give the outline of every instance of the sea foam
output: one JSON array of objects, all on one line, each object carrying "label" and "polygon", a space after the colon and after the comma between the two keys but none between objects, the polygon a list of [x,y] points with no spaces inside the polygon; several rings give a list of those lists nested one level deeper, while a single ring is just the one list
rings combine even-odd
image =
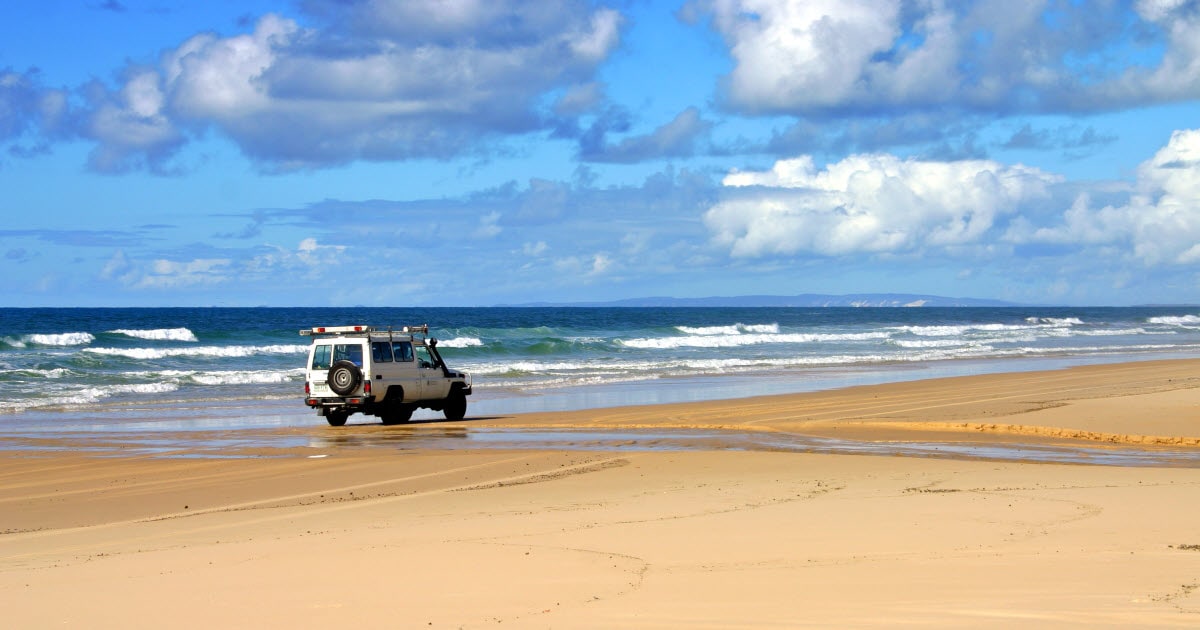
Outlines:
[{"label": "sea foam", "polygon": [[160,382],[159,383],[121,384],[84,387],[72,390],[64,390],[53,396],[47,397],[35,397],[18,400],[0,400],[0,411],[13,412],[29,409],[53,408],[95,404],[107,398],[127,394],[143,395],[168,393],[179,390],[178,384]]},{"label": "sea foam", "polygon": [[127,373],[131,376],[139,378],[151,378],[164,380],[168,382],[186,383],[206,385],[278,384],[303,380],[306,370],[302,367],[286,370],[237,370],[215,371],[181,370],[170,370]]}]

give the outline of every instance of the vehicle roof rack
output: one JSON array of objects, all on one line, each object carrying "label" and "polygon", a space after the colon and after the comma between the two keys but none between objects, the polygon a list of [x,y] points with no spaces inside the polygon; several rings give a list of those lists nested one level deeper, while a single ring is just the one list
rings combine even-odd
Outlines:
[{"label": "vehicle roof rack", "polygon": [[381,327],[362,325],[330,326],[315,326],[311,328],[298,330],[301,336],[331,335],[380,332],[408,334],[428,334],[429,328],[427,324],[397,327],[389,326]]}]

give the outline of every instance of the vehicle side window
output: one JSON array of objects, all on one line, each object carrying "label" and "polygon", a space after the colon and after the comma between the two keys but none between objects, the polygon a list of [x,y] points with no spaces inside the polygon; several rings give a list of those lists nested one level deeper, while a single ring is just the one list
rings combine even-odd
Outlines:
[{"label": "vehicle side window", "polygon": [[401,342],[393,342],[393,347],[395,355],[396,361],[412,362],[414,358],[413,347],[411,342],[407,341]]},{"label": "vehicle side window", "polygon": [[359,367],[363,367],[363,347],[359,344],[339,344],[334,346],[333,361],[335,362],[344,360],[352,362]]},{"label": "vehicle side window", "polygon": [[423,346],[417,348],[418,360],[421,368],[431,368],[435,366],[431,355],[427,347]]},{"label": "vehicle side window", "polygon": [[331,364],[331,356],[332,346],[328,345],[316,345],[314,348],[311,369],[316,370],[326,370],[330,368]]},{"label": "vehicle side window", "polygon": [[374,362],[379,363],[387,363],[393,361],[392,347],[389,342],[372,342],[372,357]]}]

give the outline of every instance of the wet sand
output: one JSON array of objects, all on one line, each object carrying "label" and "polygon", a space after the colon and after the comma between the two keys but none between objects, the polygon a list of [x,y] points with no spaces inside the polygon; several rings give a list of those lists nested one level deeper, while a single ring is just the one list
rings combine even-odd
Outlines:
[{"label": "wet sand", "polygon": [[[1194,627],[1200,619],[1200,459],[1200,360],[1085,366],[1059,371],[953,378],[740,400],[482,418],[398,426],[307,427],[234,431],[0,436],[0,604],[10,627],[253,627],[270,626],[321,627],[707,627],[1034,626]],[[1084,452],[1073,464],[1047,463],[1046,452]],[[795,444],[835,444],[842,450],[794,448]]]}]

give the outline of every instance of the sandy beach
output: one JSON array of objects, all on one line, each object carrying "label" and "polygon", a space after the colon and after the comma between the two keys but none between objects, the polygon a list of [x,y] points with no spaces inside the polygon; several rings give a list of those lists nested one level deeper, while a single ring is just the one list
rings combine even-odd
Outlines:
[{"label": "sandy beach", "polygon": [[[154,453],[86,434],[4,438],[0,463],[0,602],[7,627],[525,627],[537,628],[688,627],[1197,627],[1200,617],[1200,360],[1173,360],[952,378],[737,400],[492,417],[383,427],[355,417],[349,426],[257,430],[252,441],[201,432],[158,436],[174,447]],[[478,448],[475,435],[571,435],[557,447],[521,448],[520,439]],[[1085,452],[1080,463],[1049,463],[1039,452]],[[841,451],[787,447],[799,439],[837,443]],[[921,456],[904,455],[903,445],[934,445]],[[226,440],[218,453],[201,446],[207,438]]]}]

